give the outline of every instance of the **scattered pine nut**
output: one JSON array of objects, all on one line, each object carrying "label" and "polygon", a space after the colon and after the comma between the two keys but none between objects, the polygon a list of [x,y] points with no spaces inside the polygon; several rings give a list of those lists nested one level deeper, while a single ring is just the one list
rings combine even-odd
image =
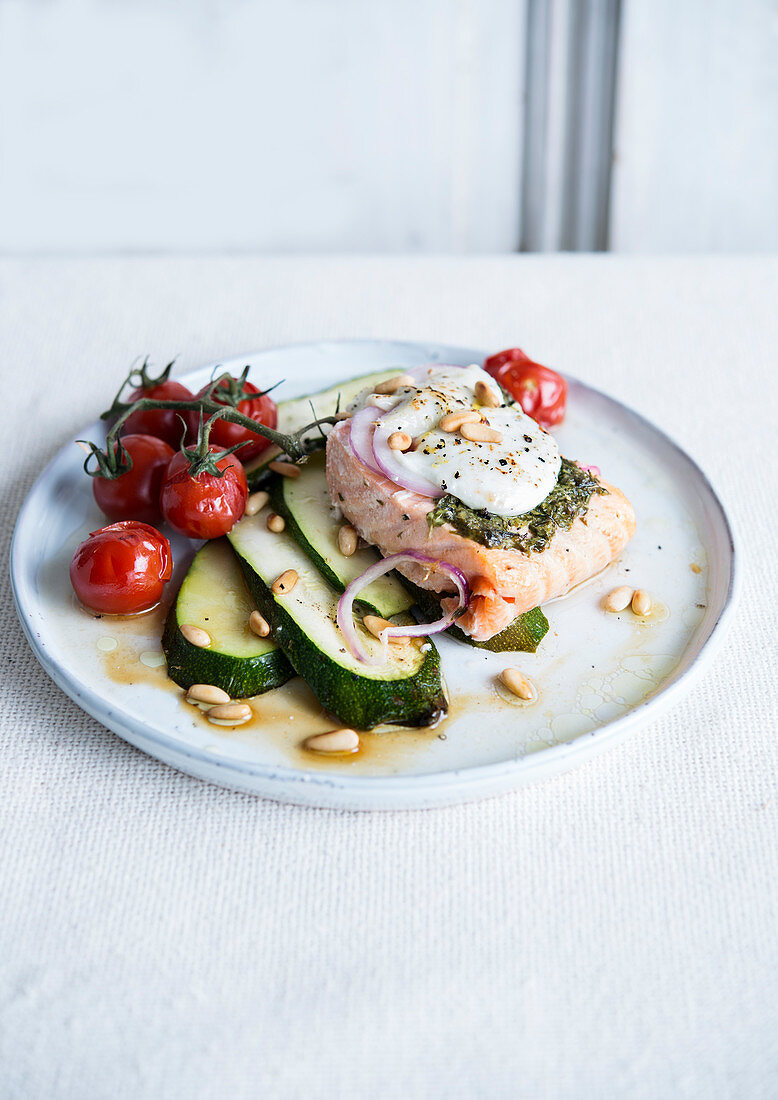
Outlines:
[{"label": "scattered pine nut", "polygon": [[486,382],[480,380],[476,382],[474,391],[476,400],[483,406],[493,408],[499,407],[502,404],[500,399]]},{"label": "scattered pine nut", "polygon": [[338,532],[338,546],[340,551],[344,556],[349,557],[355,553],[358,543],[358,536],[356,530],[349,524],[342,525]]},{"label": "scattered pine nut", "polygon": [[265,507],[269,499],[269,494],[265,491],[258,491],[249,495],[246,505],[245,514],[249,516],[254,516]]},{"label": "scattered pine nut", "polygon": [[299,578],[297,573],[293,568],[285,571],[275,580],[271,586],[271,591],[276,595],[281,595],[288,594],[295,586]]},{"label": "scattered pine nut", "polygon": [[691,569],[696,575],[702,572],[702,568],[697,562],[693,562],[689,564]]},{"label": "scattered pine nut", "polygon": [[466,422],[460,427],[459,431],[462,436],[469,441],[495,443],[501,443],[503,438],[501,433],[491,428],[488,424],[482,423],[474,423]]},{"label": "scattered pine nut", "polygon": [[292,462],[278,461],[275,460],[268,463],[268,469],[285,477],[296,478],[300,476],[301,471],[299,467]]},{"label": "scattered pine nut", "polygon": [[263,638],[268,636],[270,632],[270,626],[258,610],[254,610],[249,617],[249,626],[252,632],[259,637]]},{"label": "scattered pine nut", "polygon": [[499,675],[499,679],[506,688],[515,695],[520,698],[527,701],[535,699],[537,695],[537,691],[532,681],[518,669],[514,668],[506,668]]},{"label": "scattered pine nut", "polygon": [[374,388],[374,392],[380,395],[391,395],[401,388],[415,385],[415,379],[411,376],[407,374],[401,374],[376,385]]},{"label": "scattered pine nut", "polygon": [[241,724],[251,718],[253,713],[250,706],[244,703],[231,703],[225,704],[221,704],[213,706],[207,711],[207,718],[211,721],[221,724]]},{"label": "scattered pine nut", "polygon": [[479,422],[481,418],[480,414],[475,410],[465,410],[460,412],[453,412],[446,415],[441,419],[439,426],[442,431],[447,432],[456,432],[463,424],[471,422]]},{"label": "scattered pine nut", "polygon": [[196,646],[206,648],[212,644],[212,640],[207,631],[200,627],[190,624],[184,624],[179,627],[181,633],[187,641]]},{"label": "scattered pine nut", "polygon": [[275,513],[271,512],[268,516],[266,522],[266,526],[268,530],[274,533],[282,533],[285,529],[286,523],[283,517]]},{"label": "scattered pine nut", "polygon": [[345,728],[322,733],[308,737],[303,743],[303,747],[309,751],[325,754],[338,755],[351,754],[359,750],[360,740],[358,735],[353,729]]},{"label": "scattered pine nut", "polygon": [[196,703],[217,704],[228,704],[231,700],[229,694],[222,689],[214,685],[208,684],[194,684],[189,687],[186,696],[188,702]]},{"label": "scattered pine nut", "polygon": [[401,431],[397,431],[390,434],[387,441],[390,448],[396,450],[403,452],[407,451],[411,447],[412,437],[407,432]]},{"label": "scattered pine nut", "polygon": [[631,602],[632,611],[639,616],[646,616],[650,611],[652,607],[652,601],[648,591],[639,589],[634,592]]},{"label": "scattered pine nut", "polygon": [[602,606],[605,611],[613,613],[617,613],[623,611],[629,606],[634,594],[634,590],[630,587],[625,585],[612,590],[609,594],[605,596],[602,602]]}]

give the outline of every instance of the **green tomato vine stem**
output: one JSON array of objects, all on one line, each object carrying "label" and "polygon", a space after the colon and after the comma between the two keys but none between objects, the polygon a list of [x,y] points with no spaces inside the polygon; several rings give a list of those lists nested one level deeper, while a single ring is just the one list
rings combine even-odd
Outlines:
[{"label": "green tomato vine stem", "polygon": [[[337,423],[338,415],[318,418],[292,433],[279,432],[244,415],[233,405],[213,400],[213,392],[224,382],[227,390],[224,395],[227,401],[243,399],[242,388],[234,393],[234,380],[226,372],[210,382],[207,390],[202,396],[187,400],[159,399],[144,397],[132,402],[121,401],[121,395],[126,385],[138,374],[132,371],[118,392],[110,408],[101,414],[101,420],[116,420],[107,433],[104,452],[90,441],[83,441],[91,450],[83,466],[88,474],[113,479],[132,468],[132,460],[121,444],[121,431],[128,418],[135,412],[151,410],[171,410],[182,413],[192,411],[199,412],[202,418],[212,422],[216,419],[223,419],[236,424],[276,445],[294,463],[304,463],[312,451],[318,448],[325,437],[321,426]],[[305,436],[317,428],[321,438],[305,440]],[[88,469],[88,463],[93,456],[99,465],[94,471]],[[240,445],[229,450],[239,450]]]}]

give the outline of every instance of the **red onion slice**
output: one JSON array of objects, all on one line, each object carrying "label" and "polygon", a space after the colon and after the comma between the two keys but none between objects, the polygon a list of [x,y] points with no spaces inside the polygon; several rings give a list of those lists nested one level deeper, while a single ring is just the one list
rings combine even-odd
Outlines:
[{"label": "red onion slice", "polygon": [[444,495],[441,488],[420,474],[409,470],[403,466],[401,461],[398,457],[399,452],[392,449],[381,431],[375,430],[372,441],[374,460],[384,475],[402,488],[429,498],[437,499]]},{"label": "red onion slice", "polygon": [[459,595],[459,603],[441,618],[430,624],[418,624],[385,628],[380,634],[381,641],[385,643],[391,638],[410,637],[423,637],[443,631],[453,623],[459,612],[467,607],[470,596],[468,581],[462,571],[446,563],[414,551],[391,555],[382,559],[369,568],[347,586],[338,603],[337,621],[352,655],[362,662],[372,664],[381,663],[366,652],[359,639],[354,622],[353,611],[353,602],[360,592],[380,577],[404,563],[410,562],[424,564],[437,571],[445,573],[453,582]]},{"label": "red onion slice", "polygon": [[365,465],[378,474],[384,474],[378,465],[373,450],[373,435],[376,425],[382,414],[378,409],[368,406],[357,412],[349,422],[349,442],[354,455]]}]

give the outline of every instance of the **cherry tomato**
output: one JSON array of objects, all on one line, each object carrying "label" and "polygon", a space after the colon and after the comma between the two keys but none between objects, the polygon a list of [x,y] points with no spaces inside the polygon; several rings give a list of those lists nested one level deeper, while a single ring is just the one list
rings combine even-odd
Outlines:
[{"label": "cherry tomato", "polygon": [[565,414],[567,394],[567,382],[558,372],[531,360],[520,348],[511,348],[487,358],[484,363],[484,369],[518,402],[525,413],[532,417],[545,429],[561,423]]},{"label": "cherry tomato", "polygon": [[182,452],[176,453],[169,463],[163,481],[160,500],[163,515],[168,523],[182,534],[194,539],[211,539],[224,535],[244,513],[248,492],[246,475],[243,466],[234,453],[217,458],[221,448],[210,446],[209,453],[215,455],[215,466],[224,473],[220,476],[204,472],[193,478],[190,473],[188,457]]},{"label": "cherry tomato", "polygon": [[[217,420],[210,431],[210,441],[219,447],[226,449],[242,443],[239,454],[240,460],[244,463],[257,456],[269,445],[269,441],[241,426],[224,420]],[[239,412],[261,424],[274,429],[277,425],[277,407],[274,401],[250,382],[244,382],[244,391],[256,396],[240,401],[237,407]],[[214,398],[220,404],[226,403],[218,401],[218,388],[214,393]],[[202,396],[209,387],[204,387],[197,396]],[[227,388],[223,382],[219,388]]]},{"label": "cherry tomato", "polygon": [[[176,450],[180,445],[184,428],[179,417],[183,417],[186,424],[190,424],[191,411],[178,413],[174,410],[160,409],[162,410],[143,410],[131,413],[124,425],[124,432],[131,434],[141,434],[154,436],[163,440]],[[194,395],[187,387],[177,381],[167,380],[146,389],[136,389],[130,394],[129,401],[135,401],[145,397],[163,400],[192,401]]]},{"label": "cherry tomato", "polygon": [[70,565],[71,583],[81,603],[95,612],[113,615],[131,615],[147,610],[159,602],[166,582],[171,578],[173,564],[170,543],[158,530],[148,524],[132,521],[124,521],[109,525],[91,534],[76,550]]},{"label": "cherry tomato", "polygon": [[163,476],[168,465],[175,452],[166,442],[154,436],[133,434],[122,437],[122,444],[132,460],[132,468],[113,480],[98,476],[91,479],[96,503],[105,514],[114,521],[133,519],[148,522],[158,519],[160,515],[159,498]]}]

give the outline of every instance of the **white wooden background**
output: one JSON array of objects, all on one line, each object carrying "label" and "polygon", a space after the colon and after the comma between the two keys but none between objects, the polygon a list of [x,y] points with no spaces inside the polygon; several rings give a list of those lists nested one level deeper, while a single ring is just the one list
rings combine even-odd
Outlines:
[{"label": "white wooden background", "polygon": [[[243,251],[485,251],[586,246],[558,231],[559,159],[552,146],[524,164],[526,39],[530,11],[545,10],[546,0],[119,0],[0,0],[0,253],[41,253]],[[778,8],[772,0],[623,0],[610,221],[611,246],[624,251],[778,250]],[[608,0],[547,0],[550,27],[568,26],[570,13],[595,12]],[[542,156],[550,159],[539,191],[551,209],[522,201],[522,189]],[[550,120],[564,134],[565,119]]]}]

